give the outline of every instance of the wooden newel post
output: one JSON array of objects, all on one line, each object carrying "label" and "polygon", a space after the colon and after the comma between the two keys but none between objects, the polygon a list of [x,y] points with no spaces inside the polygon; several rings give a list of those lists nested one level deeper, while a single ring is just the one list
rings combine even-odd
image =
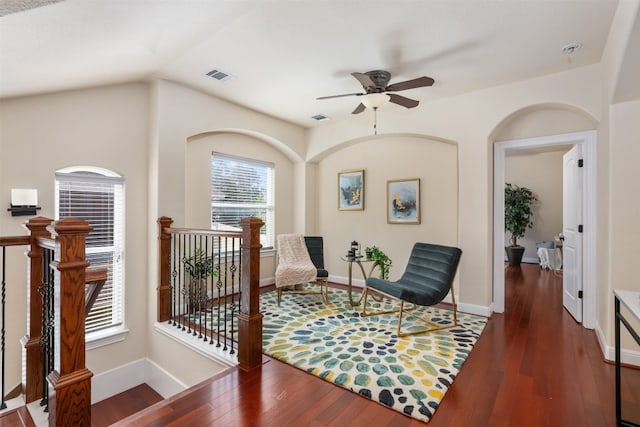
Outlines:
[{"label": "wooden newel post", "polygon": [[67,218],[52,224],[48,229],[56,240],[56,254],[53,266],[56,270],[55,290],[56,296],[54,337],[56,358],[54,370],[47,377],[49,384],[49,426],[91,426],[91,378],[94,374],[85,365],[85,270],[88,265],[85,255],[85,237],[93,228],[85,221],[74,218]]},{"label": "wooden newel post", "polygon": [[171,272],[170,265],[171,235],[164,230],[170,227],[173,221],[170,217],[161,217],[156,221],[159,225],[159,232],[158,236],[159,242],[159,285],[157,289],[157,322],[169,321],[171,317]]},{"label": "wooden newel post", "polygon": [[30,248],[28,253],[29,261],[29,287],[28,291],[29,297],[29,329],[23,341],[25,347],[26,369],[25,398],[26,404],[42,398],[44,375],[44,368],[42,362],[42,353],[40,342],[42,327],[42,298],[39,289],[42,284],[43,272],[43,251],[38,242],[38,238],[51,236],[46,227],[51,224],[52,220],[44,217],[33,217],[25,224],[30,233]]},{"label": "wooden newel post", "polygon": [[240,369],[248,370],[261,365],[262,361],[262,320],[263,316],[260,312],[259,302],[260,292],[259,288],[260,272],[260,250],[262,246],[260,242],[260,229],[264,223],[259,218],[245,218],[240,221],[243,232],[243,238],[241,246],[242,254],[241,291],[240,312],[238,318],[238,357]]}]

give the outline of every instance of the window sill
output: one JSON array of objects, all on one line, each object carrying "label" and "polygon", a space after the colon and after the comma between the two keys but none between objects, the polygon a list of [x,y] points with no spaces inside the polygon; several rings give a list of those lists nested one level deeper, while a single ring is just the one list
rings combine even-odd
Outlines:
[{"label": "window sill", "polygon": [[272,248],[267,249],[261,250],[260,255],[261,259],[263,257],[270,257],[275,256],[276,251]]},{"label": "window sill", "polygon": [[120,327],[111,328],[94,332],[87,335],[85,340],[86,342],[85,346],[87,351],[95,349],[119,342],[124,341],[128,335],[129,331],[130,330]]}]

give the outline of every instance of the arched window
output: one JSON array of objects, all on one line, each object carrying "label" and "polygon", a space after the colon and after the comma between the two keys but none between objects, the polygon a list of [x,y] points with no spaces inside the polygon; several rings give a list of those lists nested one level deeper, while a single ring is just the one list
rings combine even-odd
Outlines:
[{"label": "arched window", "polygon": [[106,267],[108,271],[107,280],[86,319],[85,326],[87,334],[111,328],[123,329],[124,247],[124,180],[121,176],[105,169],[90,167],[74,167],[60,170],[56,172],[55,200],[56,204],[56,219],[73,217],[85,220],[93,227],[86,240],[86,256],[92,267]]}]

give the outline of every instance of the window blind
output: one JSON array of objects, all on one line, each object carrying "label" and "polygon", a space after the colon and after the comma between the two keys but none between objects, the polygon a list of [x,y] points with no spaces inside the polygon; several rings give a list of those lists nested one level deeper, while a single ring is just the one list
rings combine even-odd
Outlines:
[{"label": "window blind", "polygon": [[75,217],[85,220],[94,228],[86,237],[86,256],[92,267],[107,267],[107,280],[86,319],[85,328],[87,333],[123,324],[123,286],[124,196],[124,180],[120,177],[111,177],[89,172],[56,173],[56,219]]},{"label": "window blind", "polygon": [[274,236],[274,219],[275,215],[274,196],[274,163],[250,159],[213,152],[211,164],[211,216],[212,228],[228,227],[239,228],[240,219],[247,217],[258,217],[266,224],[261,230],[261,242],[264,248],[273,248]]}]

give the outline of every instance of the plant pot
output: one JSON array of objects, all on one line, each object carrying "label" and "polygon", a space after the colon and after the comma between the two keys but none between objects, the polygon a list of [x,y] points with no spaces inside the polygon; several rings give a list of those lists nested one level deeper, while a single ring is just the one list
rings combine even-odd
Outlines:
[{"label": "plant pot", "polygon": [[521,263],[525,249],[523,246],[506,246],[505,249],[509,264],[513,266],[519,266]]}]

